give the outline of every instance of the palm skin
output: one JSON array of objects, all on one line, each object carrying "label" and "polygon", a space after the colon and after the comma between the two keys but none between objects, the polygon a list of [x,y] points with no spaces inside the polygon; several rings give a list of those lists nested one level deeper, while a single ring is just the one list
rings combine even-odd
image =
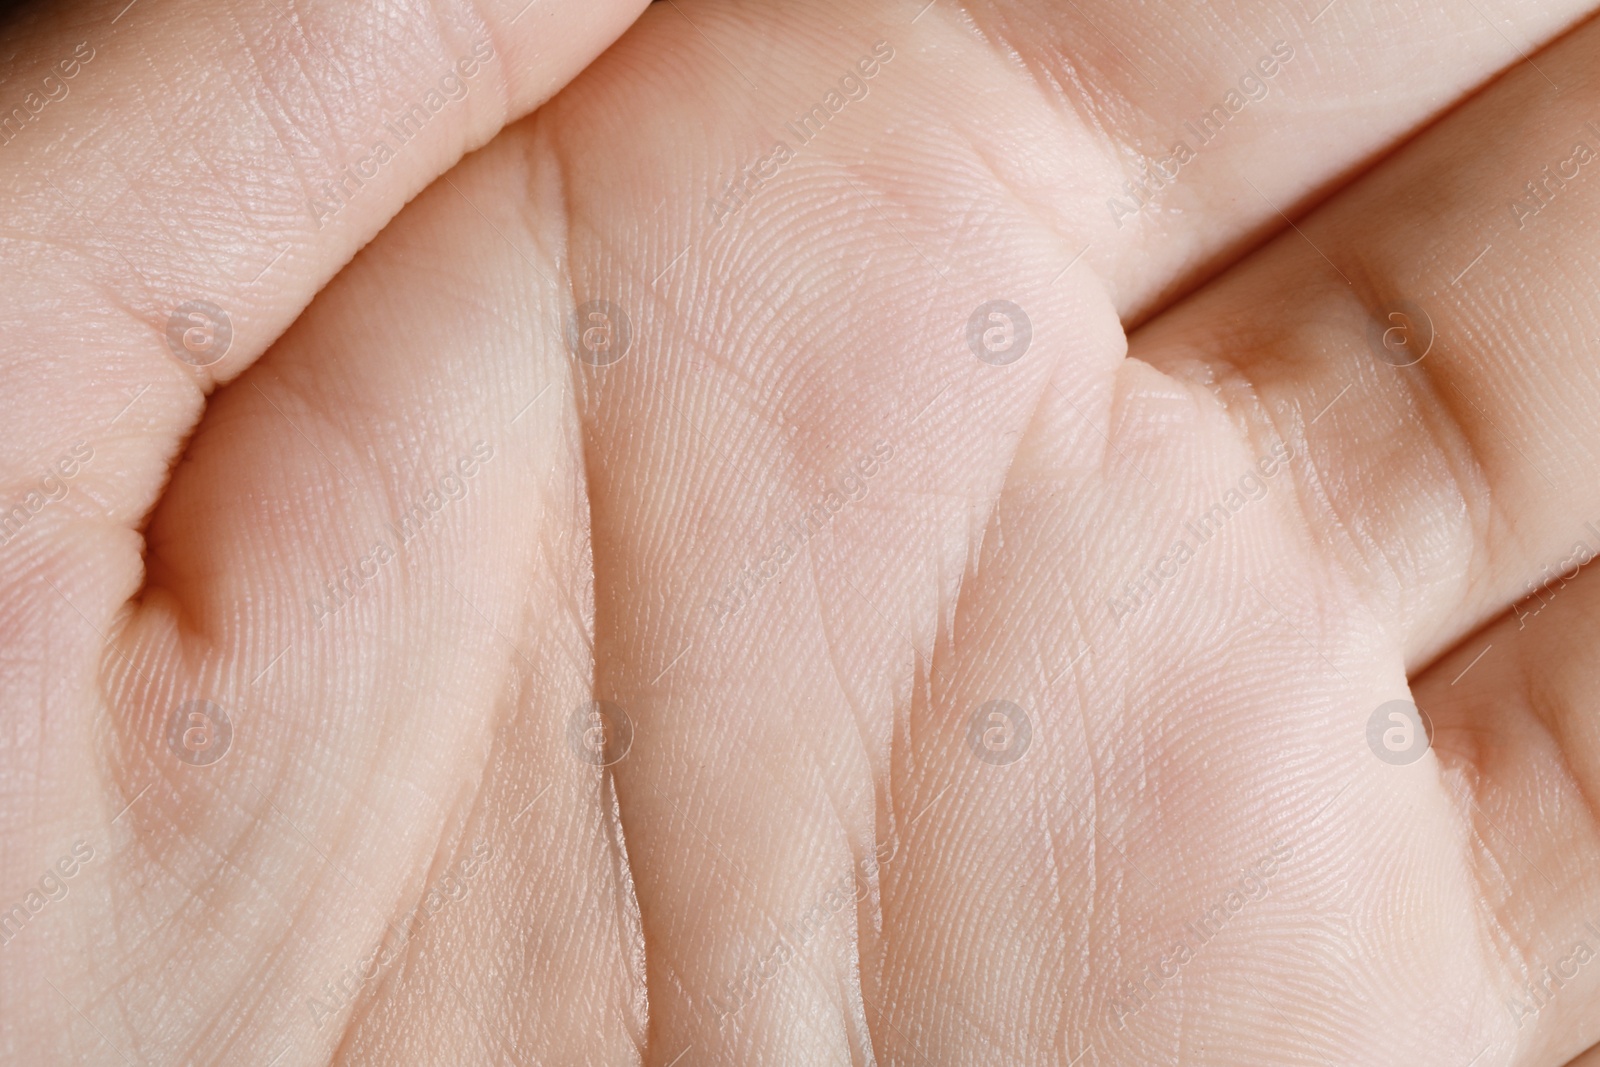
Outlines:
[{"label": "palm skin", "polygon": [[[1563,1064],[1595,1041],[1600,921],[1592,639],[1597,595],[1573,553],[1600,501],[1592,476],[1597,379],[1585,346],[1598,264],[1583,238],[1600,205],[1577,178],[1546,185],[1531,223],[1505,202],[1567,152],[1593,100],[1594,31],[1579,28],[1263,248],[1260,239],[1518,57],[1505,28],[1472,12],[1046,9],[1036,4],[765,7],[687,2],[657,5],[557,98],[428,187],[252,362],[320,268],[289,263],[278,294],[235,290],[236,347],[199,373],[154,341],[128,356],[83,312],[66,328],[50,312],[128,272],[107,243],[139,251],[111,203],[70,220],[67,257],[91,282],[43,281],[10,302],[102,360],[77,398],[33,347],[13,358],[14,486],[83,438],[94,450],[67,496],[6,548],[7,888],[19,900],[81,838],[95,853],[5,947],[0,1050],[34,1062],[1170,1064]],[[218,257],[246,278],[306,228],[305,180]],[[1414,699],[1432,718],[1432,750],[1406,765],[1380,759],[1367,734],[1381,706]],[[1266,87],[1158,187],[1147,176],[1195,118],[1250,74]],[[116,296],[159,327],[206,273],[149,251],[150,289]],[[1529,52],[1587,12],[1549,3],[1510,26]],[[353,197],[334,222],[354,248],[401,189]],[[196,699],[229,714],[227,754],[205,764],[216,724],[186,718]],[[374,186],[427,174],[421,150],[399,156]],[[1557,560],[1568,579],[1513,609]],[[1401,299],[1427,319],[1384,334]],[[1409,61],[1421,36],[1445,54]]]}]

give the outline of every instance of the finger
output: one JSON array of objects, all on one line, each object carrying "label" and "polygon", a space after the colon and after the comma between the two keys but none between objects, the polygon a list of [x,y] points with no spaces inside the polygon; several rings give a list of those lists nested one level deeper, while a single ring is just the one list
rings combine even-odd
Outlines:
[{"label": "finger", "polygon": [[1376,173],[1241,268],[1135,337],[1133,354],[1173,373],[1212,376],[1216,393],[1244,424],[1284,436],[1306,455],[1299,491],[1320,544],[1403,643],[1409,663],[1419,665],[1544,581],[1600,550],[1600,537],[1586,524],[1600,518],[1600,488],[1591,475],[1600,447],[1592,416],[1600,396],[1593,344],[1600,330],[1593,294],[1600,271],[1587,238],[1600,214],[1600,189],[1573,157],[1600,158],[1600,135],[1589,124],[1600,90],[1593,73],[1600,29],[1589,24],[1536,58],[1541,69],[1566,87],[1558,97],[1537,71],[1521,66]]},{"label": "finger", "polygon": [[[150,525],[150,579],[110,658],[110,797],[84,798],[111,844],[104,893],[79,904],[84,930],[126,929],[132,915],[148,917],[139,953],[77,953],[71,976],[53,975],[114,1045],[185,1063],[250,1054],[284,1064],[413,1060],[627,1062],[645,1036],[636,919],[608,779],[570,743],[572,714],[586,706],[592,678],[581,462],[559,319],[565,289],[518,272],[531,267],[554,279],[560,248],[559,180],[548,154],[500,144],[471,159],[422,196],[326,290],[265,359],[214,399]],[[84,1040],[93,1040],[52,994],[19,980],[32,1009]],[[211,722],[173,718],[196,701],[228,718]],[[181,1013],[152,1011],[176,987],[191,989]],[[532,192],[527,203],[495,195],[509,185]]]},{"label": "finger", "polygon": [[[1073,0],[1065,4],[996,0],[962,7],[911,0],[904,6],[919,25],[967,11],[975,28],[1017,60],[1044,100],[1071,118],[1060,137],[1017,139],[1027,120],[1021,108],[1002,118],[981,109],[961,131],[964,140],[983,147],[1005,184],[1075,242],[1071,251],[1104,276],[1125,319],[1139,321],[1234,258],[1263,234],[1284,228],[1283,212],[1315,199],[1508,66],[1567,84],[1527,56],[1596,9],[1592,2],[1419,5],[1404,1],[1305,0],[1287,5],[1263,5],[1252,0],[1196,5],[1177,0],[1131,7],[1113,0]],[[939,91],[948,101],[965,91],[954,77]],[[1085,166],[1085,149],[1092,147],[1098,160]]]},{"label": "finger", "polygon": [[[1181,357],[1247,362],[1261,309],[1293,321],[1300,276],[1268,268],[1254,297],[1161,333],[1175,381],[1131,360],[1114,378],[1064,372],[1040,414],[1008,474],[1006,493],[953,629],[1006,637],[948,657],[912,741],[901,811],[926,814],[906,842],[884,895],[891,938],[884,987],[906,1014],[882,1031],[892,1048],[942,1057],[992,1041],[1001,1059],[1075,1058],[1086,1049],[1145,1063],[1181,1034],[1198,1049],[1226,1050],[1242,1028],[1269,1048],[1304,1049],[1307,1030],[1343,1063],[1421,1056],[1466,1063],[1505,1033],[1507,1020],[1478,1009],[1498,1002],[1500,972],[1441,963],[1485,954],[1475,930],[1438,930],[1428,915],[1475,913],[1479,887],[1453,846],[1463,821],[1455,799],[1420,774],[1372,789],[1370,757],[1348,745],[1350,709],[1377,707],[1404,682],[1398,658],[1348,600],[1348,578],[1294,564],[1315,555],[1328,534],[1306,537],[1287,468],[1273,460],[1277,494],[1252,470],[1275,442],[1274,425],[1234,399],[1250,396],[1218,368],[1183,366]],[[1220,943],[1183,969],[1182,988],[1224,989],[1229,1010],[1197,1017],[1176,994],[1137,1014],[1138,1037],[1124,1045],[1109,1011],[1149,965],[1160,988],[1169,940],[1280,841],[1317,852]],[[1035,737],[1054,739],[1053,762],[985,780],[984,768],[958,761],[969,715],[997,697],[1038,712]],[[1157,561],[1184,527],[1197,521],[1210,558],[1184,571],[1184,596],[1162,588],[1163,607],[1140,606],[1120,629],[1091,576],[1125,573],[1129,558]],[[1022,1024],[999,1034],[982,1024],[1038,987],[1059,991]],[[1376,881],[1381,901],[1425,884],[1427,916],[1396,910],[1349,890]],[[1389,989],[1371,960],[1400,960],[1416,980],[1402,993]],[[1261,770],[1302,752],[1319,754],[1288,782]],[[1294,976],[1267,1001],[1248,982],[1266,973]],[[937,962],[960,977],[931,990],[921,977]],[[960,937],[930,916],[963,907]],[[1250,665],[1250,686],[1229,687],[1226,670]],[[1058,944],[1039,948],[1039,929],[1066,931]],[[1285,434],[1298,460],[1304,440]],[[1020,611],[1031,626],[1006,626]]]},{"label": "finger", "polygon": [[1600,787],[1600,706],[1594,695],[1600,682],[1600,583],[1586,570],[1543,587],[1536,596],[1462,643],[1414,682],[1415,701],[1433,720],[1433,746],[1443,766],[1471,785],[1469,862],[1484,884],[1484,910],[1492,919],[1501,983],[1501,1018],[1508,1033],[1515,1035],[1519,1064],[1561,1065],[1600,1039],[1595,1006],[1600,1000],[1600,827],[1593,798]]}]

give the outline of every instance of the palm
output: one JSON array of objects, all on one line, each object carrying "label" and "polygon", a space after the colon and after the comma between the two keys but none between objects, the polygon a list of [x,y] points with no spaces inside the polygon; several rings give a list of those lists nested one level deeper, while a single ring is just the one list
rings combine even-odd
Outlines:
[{"label": "palm", "polygon": [[[1572,222],[1506,234],[1498,186],[1550,156],[1516,115],[1582,115],[1527,68],[1301,227],[1168,307],[1287,210],[1510,60],[1497,31],[1462,19],[1451,62],[1405,76],[1382,107],[1361,102],[1410,44],[1378,19],[1357,53],[1327,44],[1340,16],[1203,48],[1189,77],[1108,13],[916,10],[758,12],[688,3],[656,8],[555,102],[435,184],[343,273],[264,358],[213,399],[149,525],[145,592],[119,622],[140,561],[116,530],[14,559],[50,581],[26,608],[50,626],[13,636],[19,662],[72,649],[90,686],[56,686],[26,710],[70,708],[74,734],[37,745],[39,795],[11,823],[24,873],[52,863],[74,829],[101,848],[6,948],[7,1041],[48,1058],[311,1062],[984,1063],[1561,1063],[1593,1040],[1599,969],[1572,965],[1600,873],[1586,796],[1598,769],[1583,675],[1593,589],[1579,579],[1527,626],[1512,618],[1458,646],[1571,548],[1600,503],[1581,462],[1600,445],[1582,422],[1592,378],[1569,339],[1549,377],[1519,370],[1563,332],[1535,312],[1592,320]],[[1136,213],[1105,202],[1180,126],[1292,36],[1267,90]],[[1436,727],[1432,754],[1395,766],[1368,747],[1373,712],[1413,693]],[[145,410],[179,421],[191,373],[167,360],[155,390],[108,424],[122,381],[103,383],[97,442]],[[1404,299],[1430,316],[1402,340],[1435,345],[1416,367],[1389,367],[1369,330]],[[135,493],[109,513],[129,525],[162,471],[158,418],[144,452],[94,445],[134,475]],[[854,95],[804,142],[790,128],[883,41]],[[1593,32],[1538,60],[1544,75],[1578,85]],[[612,746],[585,760],[590,700],[605,700]],[[1492,167],[1451,156],[1488,128],[1500,139]],[[214,765],[215,724],[189,714],[226,708],[235,737]],[[1547,37],[1575,6],[1519,27]],[[1577,976],[1530,995],[1546,965]],[[1593,213],[1575,186],[1561,210]],[[1485,244],[1501,254],[1457,275]]]}]

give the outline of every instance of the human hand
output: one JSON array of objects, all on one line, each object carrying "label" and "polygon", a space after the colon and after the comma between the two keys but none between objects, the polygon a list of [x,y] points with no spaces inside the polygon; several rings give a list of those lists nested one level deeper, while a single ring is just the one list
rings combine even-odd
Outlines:
[{"label": "human hand", "polygon": [[[260,356],[319,283],[429,168],[400,155],[335,213],[264,211],[244,156],[217,172],[129,186],[167,206],[29,221],[13,304],[12,485],[83,440],[94,456],[7,546],[6,686],[13,715],[4,841],[24,872],[43,871],[80,837],[96,853],[4,951],[6,1050],[46,1061],[774,1063],[1561,1064],[1597,1040],[1597,897],[1589,556],[1600,548],[1588,334],[1596,316],[1588,161],[1595,29],[1533,54],[1586,10],[1552,3],[1514,17],[1337,2],[1326,9],[901,4],[781,8],[660,4],[556,100],[430,187]],[[227,310],[235,335],[222,360],[197,371],[167,350],[164,323],[189,298]],[[150,219],[198,219],[217,246],[179,256],[152,244]],[[330,151],[335,174],[381,123],[365,112]],[[58,138],[24,174],[83,174]],[[214,721],[185,744],[192,700],[235,730],[220,760]],[[1452,116],[1351,184],[1384,150],[1449,109]],[[250,288],[244,278],[293,235],[296,247]],[[1400,711],[1414,700],[1432,719],[1432,740]],[[132,532],[153,505],[144,564]],[[233,383],[199,410],[207,380]]]}]

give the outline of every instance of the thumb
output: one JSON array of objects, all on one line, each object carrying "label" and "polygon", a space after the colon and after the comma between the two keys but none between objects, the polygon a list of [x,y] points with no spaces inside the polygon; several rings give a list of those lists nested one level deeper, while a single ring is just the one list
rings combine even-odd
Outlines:
[{"label": "thumb", "polygon": [[[0,424],[0,688],[14,704],[0,752],[0,776],[12,796],[83,798],[84,755],[100,727],[100,668],[121,610],[143,581],[139,525],[152,508],[211,388],[240,374],[292,322],[323,284],[417,192],[474,147],[555,92],[627,26],[646,0],[111,0],[0,27],[0,53],[10,60],[0,84]],[[0,840],[15,857],[43,855],[72,821],[69,806],[20,803],[0,812]]]},{"label": "thumb", "polygon": [[[646,0],[400,0],[396,3],[309,3],[303,0],[112,0],[13,24],[0,33],[0,51],[15,57],[0,91],[0,241],[6,278],[1,288],[0,423],[11,429],[0,455],[0,485],[20,499],[71,450],[94,456],[73,473],[88,490],[51,511],[121,525],[136,524],[152,505],[180,440],[193,427],[211,385],[236,377],[295,318],[321,286],[417,192],[506,124],[548,98],[626,28]],[[35,555],[11,543],[54,526],[25,507],[26,515],[0,515],[4,561]]]}]

